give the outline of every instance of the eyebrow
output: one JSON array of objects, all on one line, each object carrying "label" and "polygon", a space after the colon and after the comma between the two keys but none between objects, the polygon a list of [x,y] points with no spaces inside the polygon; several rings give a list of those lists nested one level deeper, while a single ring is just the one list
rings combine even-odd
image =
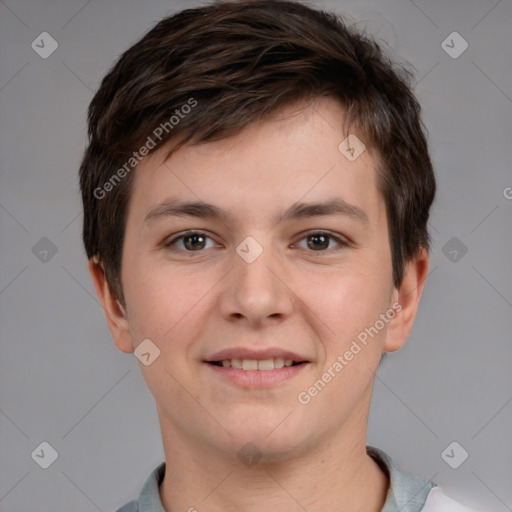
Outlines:
[{"label": "eyebrow", "polygon": [[[340,215],[349,217],[367,225],[369,221],[367,214],[362,209],[355,205],[349,203],[340,197],[336,197],[324,202],[307,203],[301,202],[295,203],[282,213],[277,221],[287,221],[319,216]],[[220,220],[225,222],[229,222],[230,216],[228,212],[214,205],[200,201],[180,201],[172,198],[168,198],[151,209],[145,217],[144,223],[149,223],[158,219],[176,216],[194,217],[198,218]]]}]

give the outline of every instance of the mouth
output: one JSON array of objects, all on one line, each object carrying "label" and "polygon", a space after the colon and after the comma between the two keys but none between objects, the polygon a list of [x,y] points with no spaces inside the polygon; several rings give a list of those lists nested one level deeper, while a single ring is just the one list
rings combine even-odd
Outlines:
[{"label": "mouth", "polygon": [[262,359],[226,359],[215,361],[207,361],[208,364],[225,368],[233,368],[246,371],[254,370],[265,371],[269,371],[286,367],[296,366],[306,364],[308,361],[295,361],[292,359],[286,359],[279,357],[274,358]]},{"label": "mouth", "polygon": [[308,366],[311,361],[295,353],[275,348],[270,348],[266,350],[252,350],[245,348],[223,350],[213,355],[207,360],[203,361],[212,371],[211,375],[216,379],[220,378],[222,382],[244,389],[267,389],[289,380],[298,375]]}]

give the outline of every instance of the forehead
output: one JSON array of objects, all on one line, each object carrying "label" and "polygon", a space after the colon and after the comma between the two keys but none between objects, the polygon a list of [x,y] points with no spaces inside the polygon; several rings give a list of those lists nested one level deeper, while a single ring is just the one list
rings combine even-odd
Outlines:
[{"label": "forehead", "polygon": [[[322,99],[306,107],[293,106],[282,110],[272,119],[250,125],[237,135],[217,141],[180,148],[168,158],[169,147],[162,147],[141,162],[135,173],[131,201],[138,217],[145,218],[170,198],[191,202],[202,202],[218,207],[220,215],[250,215],[256,219],[274,219],[277,211],[283,212],[294,204],[324,201],[336,198],[360,211],[370,219],[382,214],[383,202],[376,188],[376,157],[361,145],[365,141],[361,135],[351,134],[347,143],[347,133],[342,132],[343,108],[336,100]],[[354,151],[363,151],[356,159],[348,159],[345,153],[348,145]]]}]

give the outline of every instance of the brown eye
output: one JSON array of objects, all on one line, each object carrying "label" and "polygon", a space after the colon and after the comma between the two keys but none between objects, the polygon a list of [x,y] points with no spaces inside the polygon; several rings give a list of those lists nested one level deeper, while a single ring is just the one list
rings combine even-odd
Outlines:
[{"label": "brown eye", "polygon": [[189,252],[198,252],[206,248],[206,241],[211,238],[202,232],[187,232],[172,239],[165,243],[165,247],[171,250],[175,250]]},{"label": "brown eye", "polygon": [[205,237],[202,235],[194,234],[192,235],[188,235],[184,237],[183,236],[184,246],[189,250],[203,249],[205,244]]},{"label": "brown eye", "polygon": [[320,234],[316,234],[314,235],[310,235],[307,237],[308,241],[308,247],[312,249],[327,249],[329,245],[329,237],[325,235]]},{"label": "brown eye", "polygon": [[306,240],[307,248],[315,252],[327,252],[327,250],[336,249],[336,247],[329,247],[331,241],[335,241],[337,245],[342,247],[349,245],[343,239],[328,232],[320,231],[316,232],[309,233],[304,237],[300,240]]}]

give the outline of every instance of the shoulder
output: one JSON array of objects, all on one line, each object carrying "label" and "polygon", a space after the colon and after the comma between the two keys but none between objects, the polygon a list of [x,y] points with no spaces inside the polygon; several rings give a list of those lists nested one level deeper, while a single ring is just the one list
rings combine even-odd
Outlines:
[{"label": "shoulder", "polygon": [[166,466],[164,461],[151,472],[144,483],[137,499],[130,501],[119,508],[114,512],[166,512],[162,505],[159,493],[159,486],[164,476]]},{"label": "shoulder", "polygon": [[420,476],[401,469],[385,451],[367,445],[367,454],[373,457],[390,479],[390,483],[386,500],[382,512],[479,512],[454,500],[446,495],[443,489],[435,483]]},{"label": "shoulder", "polygon": [[115,512],[139,512],[138,503],[137,505],[137,500],[133,500],[125,504],[116,510]]},{"label": "shoulder", "polygon": [[467,507],[445,495],[442,489],[436,486],[431,489],[428,495],[423,508],[422,507],[421,512],[479,512]]}]

